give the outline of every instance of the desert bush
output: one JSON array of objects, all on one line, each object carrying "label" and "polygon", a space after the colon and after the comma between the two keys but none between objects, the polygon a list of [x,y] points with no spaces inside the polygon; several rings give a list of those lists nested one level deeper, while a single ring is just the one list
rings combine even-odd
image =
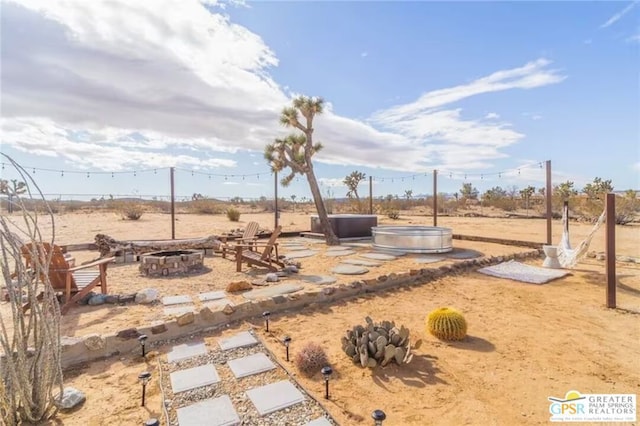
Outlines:
[{"label": "desert bush", "polygon": [[233,222],[238,222],[241,214],[239,210],[235,208],[229,208],[226,213],[228,219]]},{"label": "desert bush", "polygon": [[309,377],[310,377],[317,373],[320,369],[328,364],[328,360],[324,349],[318,344],[314,342],[309,342],[296,354],[294,362],[299,371]]},{"label": "desert bush", "polygon": [[144,212],[143,208],[141,205],[134,203],[122,203],[119,210],[121,215],[122,219],[129,220],[139,220],[142,216]]},{"label": "desert bush", "polygon": [[217,214],[221,213],[221,209],[217,203],[213,200],[209,199],[199,199],[192,202],[191,207],[194,213],[201,214]]},{"label": "desert bush", "polygon": [[386,213],[387,217],[393,220],[398,220],[400,217],[399,211],[395,209],[389,208],[385,210],[385,215]]}]

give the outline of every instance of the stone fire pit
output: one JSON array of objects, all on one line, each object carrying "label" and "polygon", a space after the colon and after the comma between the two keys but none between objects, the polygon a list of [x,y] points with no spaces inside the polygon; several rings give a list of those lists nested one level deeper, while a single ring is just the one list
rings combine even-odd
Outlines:
[{"label": "stone fire pit", "polygon": [[202,251],[192,250],[173,250],[171,251],[162,251],[152,252],[141,255],[140,262],[140,272],[148,276],[166,276],[185,273],[202,270],[204,255]]}]

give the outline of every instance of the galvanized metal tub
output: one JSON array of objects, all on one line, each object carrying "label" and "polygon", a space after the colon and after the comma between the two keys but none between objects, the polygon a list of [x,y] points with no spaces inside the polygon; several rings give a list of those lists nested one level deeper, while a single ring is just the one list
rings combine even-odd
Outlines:
[{"label": "galvanized metal tub", "polygon": [[388,250],[394,250],[411,253],[442,253],[451,251],[453,249],[452,242],[452,229],[443,227],[421,226],[377,226],[372,228],[373,247]]}]

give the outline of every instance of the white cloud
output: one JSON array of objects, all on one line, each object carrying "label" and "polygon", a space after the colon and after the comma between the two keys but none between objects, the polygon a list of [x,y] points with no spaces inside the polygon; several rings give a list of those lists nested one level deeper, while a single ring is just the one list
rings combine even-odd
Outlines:
[{"label": "white cloud", "polygon": [[[62,0],[25,0],[18,3],[11,1],[3,4],[2,99],[2,143],[26,152],[54,157],[69,166],[107,170],[177,166],[199,169],[238,166],[223,155],[243,151],[261,152],[267,142],[287,131],[278,124],[279,110],[289,103],[291,95],[270,77],[269,70],[278,65],[278,59],[260,37],[196,0],[157,0],[153,2]],[[463,109],[443,107],[471,96],[514,89],[529,89],[561,82],[566,76],[551,68],[548,60],[540,59],[516,68],[499,71],[466,84],[427,92],[413,102],[379,111],[366,121],[338,116],[328,103],[326,112],[315,121],[316,138],[326,146],[316,159],[324,163],[419,171],[438,165],[466,169],[489,166],[491,160],[507,156],[499,150],[519,141],[525,136],[494,117],[477,118],[465,115]],[[207,6],[220,4],[209,0]]]},{"label": "white cloud", "polygon": [[612,16],[604,23],[599,27],[602,28],[606,28],[610,26],[615,23],[632,10],[635,5],[639,2],[636,0],[627,5],[627,6]]},{"label": "white cloud", "polygon": [[640,34],[636,34],[627,38],[626,41],[632,43],[640,43]]},{"label": "white cloud", "polygon": [[365,52],[361,52],[360,56],[363,58],[367,57],[368,56],[368,52],[364,51]]},{"label": "white cloud", "polygon": [[347,186],[343,183],[344,178],[319,178],[318,180],[321,186],[329,187],[334,188],[341,187],[345,187]]},{"label": "white cloud", "polygon": [[484,118],[489,120],[492,119],[496,119],[500,118],[500,115],[494,112],[489,112],[491,113],[486,114]]},{"label": "white cloud", "polygon": [[587,39],[582,42],[587,45],[588,45],[592,44],[593,40],[591,39]]}]

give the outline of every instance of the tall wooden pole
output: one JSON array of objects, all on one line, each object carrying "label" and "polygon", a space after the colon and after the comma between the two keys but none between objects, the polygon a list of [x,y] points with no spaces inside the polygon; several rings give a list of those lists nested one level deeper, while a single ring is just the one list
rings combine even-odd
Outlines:
[{"label": "tall wooden pole", "polygon": [[175,171],[174,167],[170,167],[170,180],[171,202],[171,238],[175,240],[175,186],[174,175]]},{"label": "tall wooden pole", "polygon": [[275,197],[274,206],[274,228],[275,230],[278,226],[279,222],[278,199],[278,175],[277,171],[275,172],[274,173],[274,193]]},{"label": "tall wooden pole", "polygon": [[438,207],[437,194],[437,170],[434,169],[433,172],[433,227],[437,226]]},{"label": "tall wooden pole", "polygon": [[547,160],[546,163],[546,221],[546,232],[547,236],[546,241],[547,245],[552,245],[552,199],[551,164],[551,160]]},{"label": "tall wooden pole", "polygon": [[616,308],[616,269],[615,230],[615,194],[609,192],[606,196],[606,244],[605,248],[606,254],[606,274],[607,278],[606,299],[607,308]]},{"label": "tall wooden pole", "polygon": [[369,214],[373,215],[373,185],[372,176],[369,176]]}]

